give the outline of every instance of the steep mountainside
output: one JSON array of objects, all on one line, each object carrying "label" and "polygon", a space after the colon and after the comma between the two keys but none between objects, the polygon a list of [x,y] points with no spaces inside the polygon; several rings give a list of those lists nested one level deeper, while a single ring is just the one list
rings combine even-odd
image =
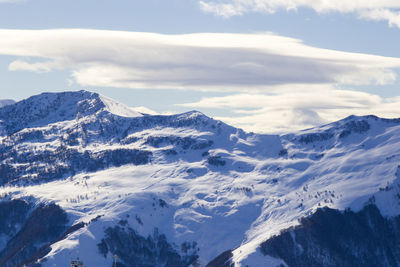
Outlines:
[{"label": "steep mountainside", "polygon": [[0,99],[0,107],[5,107],[3,106],[14,104],[15,102],[14,100],[6,99]]},{"label": "steep mountainside", "polygon": [[290,266],[351,266],[362,259],[371,264],[380,263],[384,266],[400,265],[399,225],[400,175],[398,169],[400,153],[400,120],[383,119],[373,116],[359,117],[353,116],[328,125],[283,136],[246,133],[195,111],[171,116],[155,116],[138,113],[119,103],[95,93],[81,91],[43,94],[0,108],[0,175],[1,191],[0,214],[5,214],[0,224],[0,266],[66,266],[72,258],[78,257],[88,266],[112,266],[114,255],[118,255],[118,266],[278,266],[282,264]]}]

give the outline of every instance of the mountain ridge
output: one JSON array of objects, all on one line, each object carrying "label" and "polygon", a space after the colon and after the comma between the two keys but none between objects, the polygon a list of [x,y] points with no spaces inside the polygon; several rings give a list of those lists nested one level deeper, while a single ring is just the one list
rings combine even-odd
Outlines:
[{"label": "mountain ridge", "polygon": [[[375,116],[351,116],[337,122],[285,135],[271,135],[248,133],[195,111],[174,115],[148,115],[130,112],[128,107],[95,93],[80,91],[63,93],[43,94],[0,109],[0,175],[2,203],[19,199],[35,205],[53,203],[66,213],[68,223],[60,219],[70,231],[49,237],[45,255],[35,258],[35,263],[45,266],[66,264],[73,255],[78,256],[89,266],[111,266],[114,254],[118,254],[121,266],[136,266],[131,261],[141,261],[149,266],[204,266],[225,251],[216,262],[226,259],[235,266],[268,266],[287,265],[288,256],[266,248],[262,249],[262,244],[286,229],[299,226],[302,218],[311,216],[323,207],[343,211],[347,209],[357,212],[373,202],[382,215],[389,218],[399,215],[398,159],[400,155],[400,119],[382,119]],[[13,249],[13,235],[24,235],[17,230],[0,235],[5,240],[4,253]],[[21,251],[9,264],[25,260]],[[130,255],[119,242],[121,238],[133,253]],[[137,248],[132,240],[137,240],[142,246]]]},{"label": "mountain ridge", "polygon": [[1,107],[9,105],[14,104],[16,101],[9,99],[0,99],[0,107]]}]

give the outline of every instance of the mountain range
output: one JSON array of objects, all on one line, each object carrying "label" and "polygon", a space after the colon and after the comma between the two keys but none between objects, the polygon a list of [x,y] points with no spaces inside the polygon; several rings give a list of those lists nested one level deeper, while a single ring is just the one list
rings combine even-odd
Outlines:
[{"label": "mountain range", "polygon": [[151,115],[138,112],[118,102],[93,92],[43,93],[15,103],[0,104],[0,266],[69,266],[70,260],[79,258],[87,266],[114,266],[115,259],[118,266],[209,266],[400,266],[400,119],[385,119],[374,116],[352,116],[330,124],[285,135],[272,135],[248,133],[195,111],[174,115]]}]

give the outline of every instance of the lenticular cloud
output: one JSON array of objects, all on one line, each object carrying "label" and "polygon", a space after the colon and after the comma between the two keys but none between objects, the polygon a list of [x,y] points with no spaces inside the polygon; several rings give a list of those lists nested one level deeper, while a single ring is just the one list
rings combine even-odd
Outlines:
[{"label": "lenticular cloud", "polygon": [[208,33],[173,35],[133,32],[73,29],[65,30],[0,30],[0,54],[18,57],[9,64],[9,71],[22,71],[45,72],[57,70],[69,70],[75,83],[85,86],[97,86],[131,88],[177,88],[195,90],[264,90],[268,86],[307,84],[391,84],[397,79],[394,69],[400,67],[400,59],[316,48],[305,44],[300,40],[267,33],[253,34],[240,34]]}]

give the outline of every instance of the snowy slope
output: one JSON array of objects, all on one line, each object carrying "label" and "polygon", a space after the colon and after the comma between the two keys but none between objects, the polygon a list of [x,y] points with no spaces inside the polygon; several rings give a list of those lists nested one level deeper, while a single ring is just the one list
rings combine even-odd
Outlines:
[{"label": "snowy slope", "polygon": [[222,252],[232,249],[233,260],[237,266],[274,266],[284,262],[261,254],[258,249],[260,244],[281,231],[299,223],[299,219],[315,212],[318,208],[327,207],[342,210],[350,208],[358,212],[374,196],[376,204],[384,216],[395,216],[400,214],[398,195],[399,191],[400,121],[381,119],[373,116],[361,117],[352,116],[335,123],[283,136],[250,134],[195,112],[166,116],[154,116],[137,113],[119,103],[94,93],[82,91],[56,94],[43,94],[0,109],[0,145],[1,157],[0,172],[2,200],[23,199],[39,203],[55,203],[65,210],[72,226],[81,223],[82,227],[51,244],[51,250],[43,257],[42,266],[63,266],[73,257],[80,257],[87,266],[111,266],[114,254],[120,254],[120,261],[124,261],[124,252],[113,243],[110,233],[129,233],[137,238],[164,235],[174,254],[178,253],[182,262],[195,254],[199,266],[204,266]]},{"label": "snowy slope", "polygon": [[6,99],[0,99],[0,107],[2,107],[8,105],[14,104],[15,102],[14,100]]}]

